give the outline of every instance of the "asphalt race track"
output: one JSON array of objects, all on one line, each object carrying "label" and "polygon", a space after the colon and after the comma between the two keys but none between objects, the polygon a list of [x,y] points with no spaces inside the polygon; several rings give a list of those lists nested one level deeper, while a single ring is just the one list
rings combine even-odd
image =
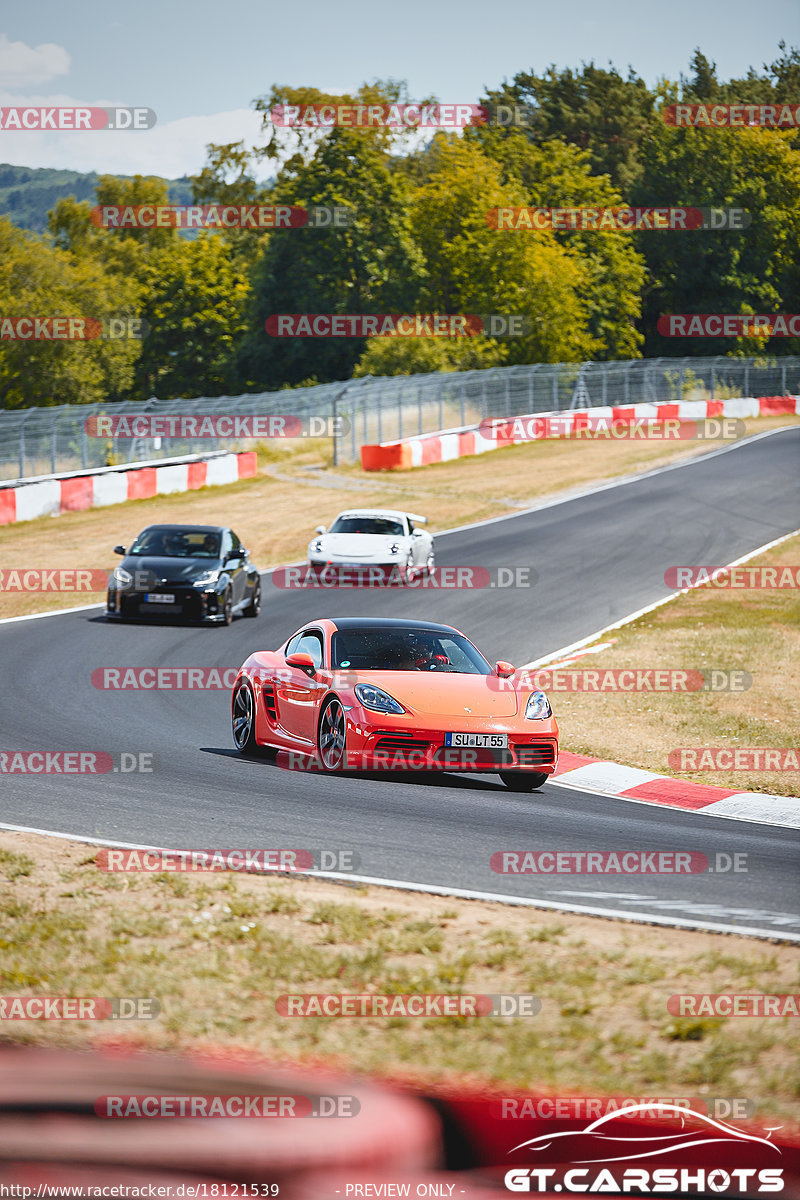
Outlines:
[{"label": "asphalt race track", "polygon": [[[284,769],[274,762],[243,759],[232,750],[227,691],[102,691],[92,687],[91,670],[105,666],[238,666],[253,649],[275,647],[303,621],[318,616],[376,613],[444,620],[461,628],[490,657],[532,662],[668,595],[663,572],[672,565],[726,564],[800,526],[800,428],[791,428],[624,484],[439,537],[437,564],[534,568],[538,581],[530,588],[366,591],[280,590],[265,576],[263,613],[257,621],[238,619],[230,629],[108,624],[97,608],[39,619],[0,624],[0,654],[4,667],[1,750],[97,750],[153,754],[154,773],[3,776],[0,819],[8,824],[120,842],[168,847],[320,847],[356,850],[362,876],[526,897],[568,907],[652,916],[655,920],[740,928],[744,931],[800,937],[800,838],[791,830],[616,800],[550,783],[533,796],[514,795],[491,777],[344,776],[335,778]],[[490,871],[490,855],[500,849],[694,850],[713,855],[748,852],[747,873],[679,876],[501,876]],[[123,508],[108,511],[109,547],[137,533]],[[337,500],[315,493],[307,498],[309,531],[332,515]]]}]

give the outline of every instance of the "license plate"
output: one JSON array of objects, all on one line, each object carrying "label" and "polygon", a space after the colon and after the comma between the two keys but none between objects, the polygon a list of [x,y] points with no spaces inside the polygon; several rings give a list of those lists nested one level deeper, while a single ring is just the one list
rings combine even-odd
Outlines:
[{"label": "license plate", "polygon": [[173,594],[167,594],[149,593],[144,595],[145,602],[167,604],[174,604],[176,601],[176,596]]},{"label": "license plate", "polygon": [[445,745],[455,747],[507,749],[508,745],[508,735],[471,733],[447,732],[445,736]]}]

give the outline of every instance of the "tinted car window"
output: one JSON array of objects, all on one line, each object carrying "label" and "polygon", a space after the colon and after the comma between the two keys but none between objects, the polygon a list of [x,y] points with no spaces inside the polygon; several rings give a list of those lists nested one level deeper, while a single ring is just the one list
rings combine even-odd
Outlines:
[{"label": "tinted car window", "polygon": [[143,531],[127,552],[134,556],[153,556],[186,558],[191,557],[200,557],[215,558],[219,557],[220,537],[218,533],[193,530],[184,530],[177,527],[166,529],[153,529]]},{"label": "tinted car window", "polygon": [[490,665],[470,642],[459,634],[439,633],[427,629],[366,628],[338,631],[333,635],[332,656],[334,669],[349,667],[356,670],[417,670],[486,675],[493,673]]},{"label": "tinted car window", "polygon": [[364,534],[399,537],[404,535],[403,523],[398,520],[386,518],[348,516],[337,518],[329,532],[334,533]]}]

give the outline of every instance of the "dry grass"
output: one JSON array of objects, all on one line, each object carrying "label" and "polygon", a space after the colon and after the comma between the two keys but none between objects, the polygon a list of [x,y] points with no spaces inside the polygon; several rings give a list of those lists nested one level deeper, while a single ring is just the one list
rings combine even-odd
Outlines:
[{"label": "dry grass", "polygon": [[[800,1048],[800,1030],[792,1018],[695,1019],[669,1016],[667,998],[676,992],[798,992],[798,949],[708,933],[644,927],[608,920],[362,888],[345,889],[324,881],[225,875],[108,875],[94,865],[95,848],[31,835],[0,833],[0,991],[6,995],[155,996],[163,1008],[158,1020],[110,1026],[72,1022],[3,1022],[0,1037],[39,1044],[88,1045],[112,1036],[137,1045],[173,1049],[210,1043],[248,1047],[282,1059],[323,1058],[351,1069],[400,1075],[421,1082],[467,1075],[517,1087],[576,1094],[679,1097],[725,1095],[753,1098],[759,1113],[786,1113],[800,1094],[800,1080],[788,1067]],[[543,1004],[536,1018],[282,1018],[275,1013],[275,997],[288,992],[365,992],[535,993]]]},{"label": "dry grass", "polygon": [[[706,672],[715,668],[747,672],[753,684],[743,691],[553,693],[551,698],[559,723],[563,745],[571,751],[633,765],[648,770],[723,787],[785,795],[800,795],[800,773],[794,771],[729,772],[720,770],[679,774],[667,763],[670,749],[686,747],[755,747],[800,748],[800,676],[796,665],[800,659],[800,593],[796,590],[738,590],[703,587],[691,591],[611,635],[616,640],[610,648],[578,660],[574,667],[602,670],[620,668],[673,668]],[[747,566],[798,564],[800,560],[800,534],[748,562]]]}]

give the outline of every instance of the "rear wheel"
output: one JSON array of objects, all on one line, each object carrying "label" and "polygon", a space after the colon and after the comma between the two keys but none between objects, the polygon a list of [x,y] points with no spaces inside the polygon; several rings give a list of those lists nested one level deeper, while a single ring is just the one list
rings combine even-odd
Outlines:
[{"label": "rear wheel", "polygon": [[250,601],[243,611],[243,615],[247,617],[254,618],[259,615],[261,606],[261,586],[260,581],[257,581]]},{"label": "rear wheel", "polygon": [[541,787],[548,779],[548,774],[516,770],[517,771],[503,771],[499,772],[502,782],[512,791],[523,793],[528,793]]},{"label": "rear wheel", "polygon": [[258,745],[255,738],[255,702],[252,690],[248,682],[242,679],[238,684],[234,693],[232,704],[232,732],[235,745],[239,752],[245,754],[252,754],[258,752]]},{"label": "rear wheel", "polygon": [[346,718],[341,703],[333,697],[326,705],[321,716],[318,735],[318,759],[323,769],[332,772],[342,770],[346,762]]}]

